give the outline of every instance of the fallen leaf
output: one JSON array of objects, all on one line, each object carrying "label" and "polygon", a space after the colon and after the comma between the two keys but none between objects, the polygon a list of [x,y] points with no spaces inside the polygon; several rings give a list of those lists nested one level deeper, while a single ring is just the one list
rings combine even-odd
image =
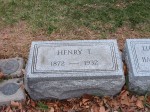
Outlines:
[{"label": "fallen leaf", "polygon": [[91,112],[99,112],[99,107],[95,105],[93,105],[91,109]]},{"label": "fallen leaf", "polygon": [[99,112],[108,112],[106,111],[104,106],[101,106],[99,110]]},{"label": "fallen leaf", "polygon": [[130,104],[128,98],[124,99],[121,99],[121,103],[122,105],[126,105],[129,106]]},{"label": "fallen leaf", "polygon": [[55,112],[54,108],[52,107],[49,108],[51,109],[47,112]]},{"label": "fallen leaf", "polygon": [[129,93],[129,92],[125,90],[121,92],[121,99],[124,99],[128,97]]},{"label": "fallen leaf", "polygon": [[1,80],[4,76],[4,75],[1,71],[0,73],[0,78]]},{"label": "fallen leaf", "polygon": [[139,96],[138,99],[142,101],[144,101],[144,96]]},{"label": "fallen leaf", "polygon": [[106,103],[107,101],[107,99],[105,98],[103,98],[103,102]]},{"label": "fallen leaf", "polygon": [[7,112],[11,111],[12,112],[11,108],[10,107],[9,105],[5,110]]},{"label": "fallen leaf", "polygon": [[18,109],[22,109],[23,107],[21,103],[19,103]]},{"label": "fallen leaf", "polygon": [[135,103],[133,102],[137,101],[137,97],[136,97],[133,95],[130,100],[131,103]]},{"label": "fallen leaf", "polygon": [[25,75],[26,74],[25,69],[22,69],[22,74]]},{"label": "fallen leaf", "polygon": [[144,108],[143,103],[141,100],[137,100],[136,105],[138,108]]},{"label": "fallen leaf", "polygon": [[5,111],[8,112],[13,112],[11,108],[9,111]]},{"label": "fallen leaf", "polygon": [[87,102],[88,101],[90,100],[88,99],[83,98],[82,100],[83,104]]},{"label": "fallen leaf", "polygon": [[19,107],[20,105],[20,103],[19,102],[11,101],[11,106],[15,107]]},{"label": "fallen leaf", "polygon": [[110,106],[114,108],[116,111],[119,107],[119,102],[115,101],[117,100],[112,100],[111,105]]},{"label": "fallen leaf", "polygon": [[87,105],[86,104],[85,108],[89,108],[91,106]]},{"label": "fallen leaf", "polygon": [[35,107],[36,105],[34,101],[32,100],[31,99],[30,103],[32,107]]},{"label": "fallen leaf", "polygon": [[130,105],[128,96],[129,92],[127,91],[123,91],[121,94],[121,98],[120,101],[121,99],[121,104],[124,105],[130,106],[128,105]]}]

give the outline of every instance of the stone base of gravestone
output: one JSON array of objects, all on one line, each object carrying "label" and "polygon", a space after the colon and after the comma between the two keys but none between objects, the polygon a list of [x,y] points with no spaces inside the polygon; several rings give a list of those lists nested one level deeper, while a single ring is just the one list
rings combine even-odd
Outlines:
[{"label": "stone base of gravestone", "polygon": [[5,80],[1,82],[0,83],[0,106],[7,105],[8,105],[12,102],[10,101],[18,101],[20,102],[25,100],[25,96],[24,91],[22,88],[23,80],[19,78],[17,78],[15,79]]},{"label": "stone base of gravestone", "polygon": [[22,75],[22,71],[24,64],[24,62],[22,58],[15,57],[17,58],[4,59],[0,59],[0,71],[2,71],[5,77],[18,77]]},{"label": "stone base of gravestone", "polygon": [[128,70],[128,81],[129,90],[137,94],[138,94],[142,95],[147,93],[150,92],[150,39],[127,39],[126,42],[124,51],[124,55]]},{"label": "stone base of gravestone", "polygon": [[123,71],[123,67],[121,58],[120,53],[118,49],[116,40],[90,40],[86,41],[86,40],[82,41],[68,41],[36,42],[32,42],[32,45],[30,51],[29,59],[26,68],[25,83],[26,89],[31,97],[36,100],[41,99],[47,99],[51,98],[64,99],[80,96],[84,94],[91,94],[101,96],[107,95],[111,96],[115,95],[120,92],[123,85],[125,81]]},{"label": "stone base of gravestone", "polygon": [[35,80],[30,81],[27,89],[32,99],[38,100],[41,99],[65,99],[69,98],[78,97],[84,94],[90,94],[100,96],[113,96],[120,92],[122,87],[124,84],[124,79],[120,78],[112,79],[114,78],[108,79],[102,78],[104,79],[83,79],[85,80],[80,79],[76,80],[77,79],[71,80],[68,79],[64,80],[58,80],[54,81],[45,79],[40,79],[36,81]]}]

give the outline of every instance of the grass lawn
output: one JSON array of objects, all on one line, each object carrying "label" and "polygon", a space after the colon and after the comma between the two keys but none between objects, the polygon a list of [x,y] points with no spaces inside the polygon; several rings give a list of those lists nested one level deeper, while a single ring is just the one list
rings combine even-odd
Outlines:
[{"label": "grass lawn", "polygon": [[150,0],[0,0],[0,28],[2,28],[7,25],[11,25],[19,21],[26,21],[32,28],[34,32],[37,29],[43,30],[48,34],[50,34],[55,31],[64,30],[62,31],[72,30],[75,28],[81,27],[86,27],[95,32],[99,34],[103,37],[109,33],[115,32],[117,28],[121,27],[126,26],[132,29],[137,30],[143,31],[150,32]]}]

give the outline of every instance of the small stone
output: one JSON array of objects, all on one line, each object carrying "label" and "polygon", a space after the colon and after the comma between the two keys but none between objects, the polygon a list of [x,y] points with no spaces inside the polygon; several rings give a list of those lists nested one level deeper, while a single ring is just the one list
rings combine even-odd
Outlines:
[{"label": "small stone", "polygon": [[2,80],[4,81],[0,82],[0,106],[7,105],[8,105],[12,102],[10,101],[16,101],[20,102],[25,100],[25,95],[24,91],[21,86],[22,86],[23,82],[24,81],[20,78],[15,78],[17,79]]},{"label": "small stone", "polygon": [[80,40],[76,41],[60,41],[32,42],[32,45],[30,51],[29,59],[26,67],[25,84],[26,89],[31,97],[36,100],[43,99],[51,99],[49,98],[64,99],[78,97],[84,94],[89,94],[101,96],[107,95],[112,96],[118,94],[123,86],[125,81],[124,77],[122,60],[118,48],[116,40]]},{"label": "small stone", "polygon": [[0,69],[3,73],[5,77],[18,77],[22,75],[22,71],[24,64],[24,62],[22,58],[20,58],[16,57],[16,58],[5,59],[1,59],[0,62]]},{"label": "small stone", "polygon": [[150,92],[150,39],[127,39],[126,42],[124,51],[123,56],[124,54],[125,61],[127,65],[128,71],[128,82],[129,90],[137,94],[138,94],[142,95],[148,93],[146,92]]}]

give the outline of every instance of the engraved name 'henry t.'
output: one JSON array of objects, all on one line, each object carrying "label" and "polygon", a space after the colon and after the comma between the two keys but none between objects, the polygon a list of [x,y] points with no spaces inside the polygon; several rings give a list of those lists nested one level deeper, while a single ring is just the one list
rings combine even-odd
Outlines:
[{"label": "engraved name 'henry t.'", "polygon": [[[65,50],[57,50],[57,55],[81,55],[84,50],[80,49],[69,50],[63,49]],[[91,52],[91,50],[90,49],[86,49],[87,53],[90,54]]]}]

